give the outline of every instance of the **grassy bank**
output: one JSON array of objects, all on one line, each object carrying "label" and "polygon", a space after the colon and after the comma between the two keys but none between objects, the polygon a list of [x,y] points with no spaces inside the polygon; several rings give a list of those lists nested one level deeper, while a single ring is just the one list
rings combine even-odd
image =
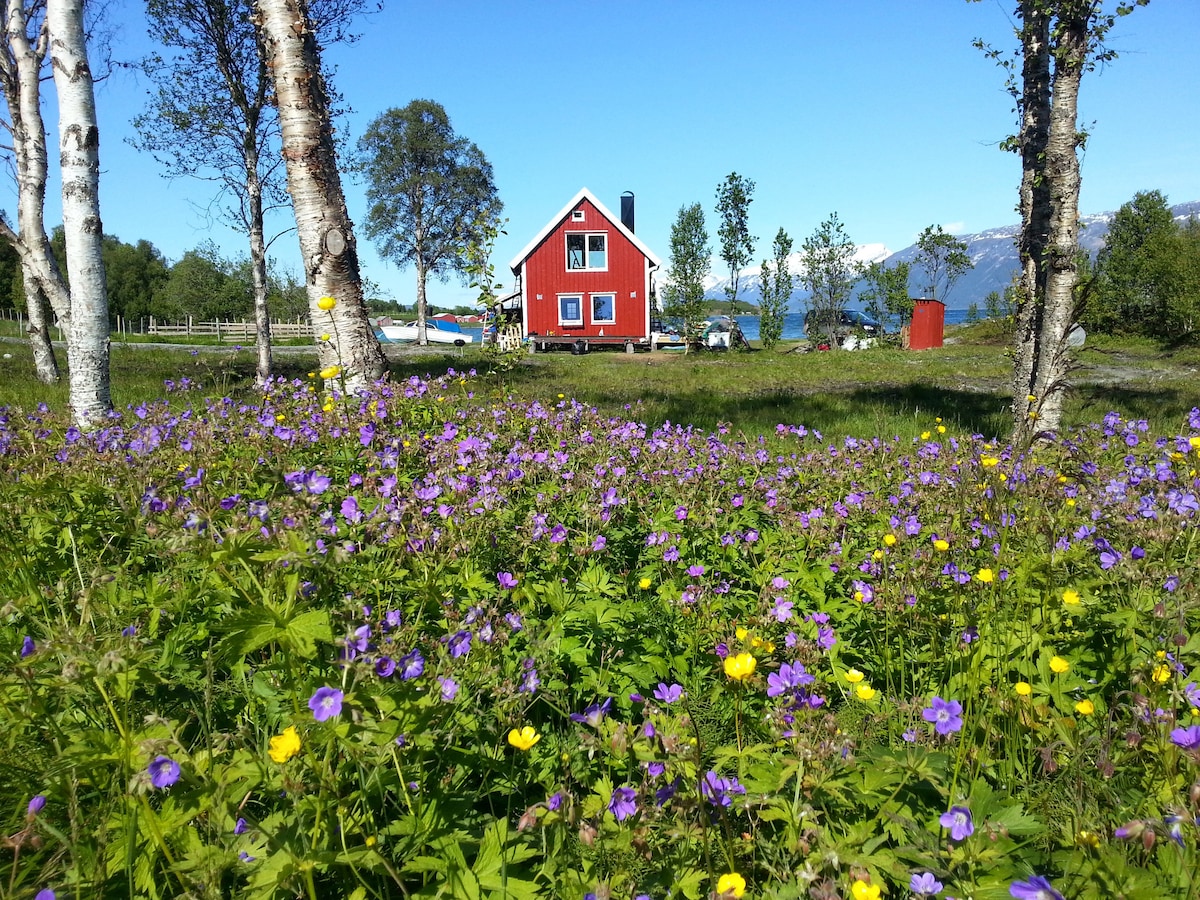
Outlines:
[{"label": "grassy bank", "polygon": [[[751,433],[770,433],[777,424],[801,424],[834,438],[850,435],[919,436],[939,417],[957,432],[995,436],[1007,433],[1008,380],[1011,363],[1003,337],[987,324],[951,330],[949,344],[940,350],[912,353],[887,348],[862,352],[799,353],[793,344],[774,351],[698,355],[596,352],[581,357],[557,352],[526,357],[510,370],[496,372],[479,347],[465,350],[391,348],[391,377],[399,379],[473,368],[488,375],[478,388],[493,398],[550,399],[562,393],[609,413],[627,415],[653,426],[669,421],[711,429],[723,425]],[[1189,409],[1200,404],[1200,348],[1166,349],[1146,342],[1098,340],[1079,351],[1067,408],[1068,424],[1093,421],[1112,409],[1128,417],[1143,417],[1162,429],[1175,428]],[[253,396],[254,358],[251,350],[230,347],[178,350],[113,343],[112,378],[115,403],[120,407],[163,397],[166,382],[178,386],[185,377],[205,393]],[[12,359],[0,360],[0,404],[29,407],[43,401],[55,405],[66,404],[66,385],[45,387],[32,380],[29,350],[22,344],[4,344]],[[306,379],[315,364],[315,353],[296,348],[277,355],[277,372],[289,378]]]}]

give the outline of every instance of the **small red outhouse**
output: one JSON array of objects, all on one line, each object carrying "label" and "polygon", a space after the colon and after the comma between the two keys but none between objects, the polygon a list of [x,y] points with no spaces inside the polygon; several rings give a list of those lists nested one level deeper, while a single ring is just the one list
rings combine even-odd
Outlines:
[{"label": "small red outhouse", "polygon": [[523,334],[537,347],[569,345],[582,351],[595,344],[624,344],[627,350],[649,345],[655,273],[662,262],[634,233],[633,194],[622,196],[622,217],[616,218],[586,187],[561,209],[510,263],[517,285]]},{"label": "small red outhouse", "polygon": [[945,305],[939,300],[922,298],[915,300],[909,336],[909,349],[916,350],[939,348],[943,346]]}]

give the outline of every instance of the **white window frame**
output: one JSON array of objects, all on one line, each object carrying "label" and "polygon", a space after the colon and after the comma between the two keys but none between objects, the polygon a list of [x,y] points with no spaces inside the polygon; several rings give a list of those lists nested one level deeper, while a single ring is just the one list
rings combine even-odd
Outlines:
[{"label": "white window frame", "polygon": [[[604,231],[568,231],[564,240],[565,262],[567,272],[599,272],[608,271],[608,262],[611,246],[608,240],[609,234]],[[570,237],[579,235],[583,237],[584,247],[583,267],[571,267],[570,262],[570,252],[567,246]],[[591,252],[588,240],[593,237],[602,237],[605,243],[604,266],[591,266]]]},{"label": "white window frame", "polygon": [[[610,291],[591,292],[588,297],[589,303],[588,309],[591,323],[595,325],[609,325],[616,324],[616,306],[617,296],[616,292]],[[596,318],[594,300],[599,297],[606,297],[611,298],[611,303],[612,317],[607,319]]]},{"label": "white window frame", "polygon": [[583,222],[585,219],[585,214],[584,210],[580,209],[572,211],[572,221],[577,222]]},{"label": "white window frame", "polygon": [[[584,305],[585,297],[584,293],[575,292],[571,293],[557,294],[557,309],[558,325],[561,327],[582,327],[584,324]],[[579,315],[578,319],[569,320],[564,317],[564,312],[563,301],[570,299],[575,299],[578,303]]]}]

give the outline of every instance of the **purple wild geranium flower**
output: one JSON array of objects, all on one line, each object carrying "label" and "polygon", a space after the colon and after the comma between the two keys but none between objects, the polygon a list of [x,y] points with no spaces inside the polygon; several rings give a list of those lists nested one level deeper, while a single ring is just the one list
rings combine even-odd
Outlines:
[{"label": "purple wild geranium flower", "polygon": [[147,770],[149,774],[151,783],[156,789],[165,789],[176,783],[179,779],[181,770],[179,764],[168,757],[160,755],[150,763]]},{"label": "purple wild geranium flower", "polygon": [[733,777],[726,779],[718,776],[714,770],[709,770],[705,775],[701,783],[701,794],[712,806],[729,807],[732,803],[732,794],[745,794],[745,788]]},{"label": "purple wild geranium flower", "polygon": [[1185,750],[1191,751],[1200,750],[1200,725],[1190,725],[1192,726],[1176,728],[1171,731],[1170,738],[1173,743]]},{"label": "purple wild geranium flower", "polygon": [[635,790],[629,787],[623,786],[615,788],[608,807],[619,823],[637,812],[637,795]]},{"label": "purple wild geranium flower", "polygon": [[472,636],[470,632],[466,631],[459,631],[448,639],[448,648],[452,658],[458,658],[465,655],[469,652]]},{"label": "purple wild geranium flower", "polygon": [[570,716],[571,720],[583,724],[587,724],[594,728],[598,727],[607,714],[612,704],[612,698],[608,698],[601,703],[595,703],[586,708],[583,713],[572,713]]},{"label": "purple wild geranium flower", "polygon": [[240,817],[236,820],[233,832],[236,835],[242,835],[247,829],[247,824],[245,819]]},{"label": "purple wild geranium flower", "polygon": [[28,802],[27,813],[27,818],[31,819],[37,816],[45,806],[46,802],[46,797],[40,794],[35,796]]},{"label": "purple wild geranium flower", "polygon": [[456,697],[459,689],[459,685],[454,679],[446,677],[438,677],[438,682],[440,690],[440,697],[443,702],[452,702]]},{"label": "purple wild geranium flower", "polygon": [[936,695],[931,701],[931,705],[922,711],[922,717],[928,722],[933,723],[937,733],[944,736],[961,730],[963,725],[961,704],[954,700],[946,701]]},{"label": "purple wild geranium flower", "polygon": [[562,806],[563,796],[562,792],[556,792],[546,800],[546,806],[549,811],[556,811]]},{"label": "purple wild geranium flower", "polygon": [[515,576],[508,572],[499,572],[496,577],[500,587],[507,590],[511,589],[517,586],[518,581]]},{"label": "purple wild geranium flower", "polygon": [[676,702],[682,698],[683,694],[683,690],[682,686],[676,683],[669,685],[660,682],[654,692],[654,697],[664,703],[669,704]]},{"label": "purple wild geranium flower", "polygon": [[1009,892],[1011,896],[1017,900],[1064,900],[1063,895],[1051,886],[1049,880],[1042,876],[1034,875],[1027,881],[1018,881],[1010,885]]},{"label": "purple wild geranium flower", "polygon": [[24,659],[30,656],[36,651],[36,645],[32,637],[26,635],[23,639],[22,646],[20,652],[20,658]]},{"label": "purple wild geranium flower", "polygon": [[418,677],[424,672],[424,660],[422,655],[418,649],[414,649],[399,660],[399,665],[402,680],[410,680]]},{"label": "purple wild geranium flower", "polygon": [[935,895],[943,889],[944,885],[930,872],[912,874],[910,881],[910,889],[914,894],[922,896],[930,896]]},{"label": "purple wild geranium flower", "polygon": [[968,808],[960,806],[952,806],[948,811],[940,816],[939,823],[945,828],[949,829],[952,840],[961,841],[973,834],[974,828],[972,817]]},{"label": "purple wild geranium flower", "polygon": [[51,889],[47,888],[39,891],[35,896],[35,900],[56,900],[56,893]]},{"label": "purple wild geranium flower", "polygon": [[383,656],[376,661],[374,669],[377,675],[384,678],[390,677],[394,673],[396,666],[395,662],[391,657]]},{"label": "purple wild geranium flower", "polygon": [[796,662],[781,665],[779,672],[768,674],[767,697],[777,697],[791,689],[807,686],[815,681],[814,676],[808,673],[802,663]]},{"label": "purple wild geranium flower", "polygon": [[776,598],[774,603],[769,613],[776,618],[777,622],[781,623],[785,622],[791,618],[794,604],[781,596]]},{"label": "purple wild geranium flower", "polygon": [[340,716],[344,697],[343,692],[332,687],[324,686],[316,691],[310,699],[308,705],[313,714],[315,720],[321,722]]}]

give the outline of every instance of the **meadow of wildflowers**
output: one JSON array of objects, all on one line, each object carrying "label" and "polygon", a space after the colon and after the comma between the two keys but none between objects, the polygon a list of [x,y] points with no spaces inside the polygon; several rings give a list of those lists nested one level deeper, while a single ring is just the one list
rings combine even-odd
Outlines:
[{"label": "meadow of wildflowers", "polygon": [[609,898],[1184,897],[1200,895],[1199,409],[1169,435],[1114,415],[1023,452],[935,427],[916,443],[865,437],[831,445],[796,424],[762,437],[608,418],[567,398],[538,403],[476,399],[471,373],[385,384],[352,399],[282,380],[251,400],[212,398],[127,408],[90,434],[72,428],[62,409],[0,410],[0,639],[9,652],[0,679],[1,897]]}]

